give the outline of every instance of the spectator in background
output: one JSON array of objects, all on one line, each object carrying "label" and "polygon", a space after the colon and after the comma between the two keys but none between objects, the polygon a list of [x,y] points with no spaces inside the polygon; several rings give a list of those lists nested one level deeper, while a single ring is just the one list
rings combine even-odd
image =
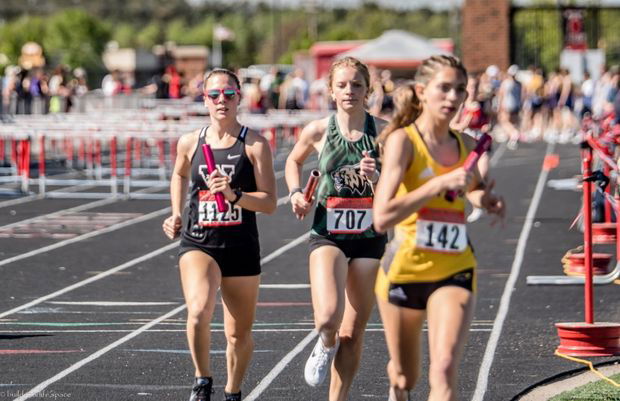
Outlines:
[{"label": "spectator in background", "polygon": [[48,95],[48,90],[47,79],[44,72],[42,68],[36,68],[31,71],[30,85],[29,89],[32,100],[32,114],[45,114],[47,110],[46,109],[46,99]]},{"label": "spectator in background", "polygon": [[120,74],[118,70],[114,70],[103,78],[101,86],[104,96],[109,98],[116,95],[120,93],[121,87]]},{"label": "spectator in background", "polygon": [[280,99],[280,105],[285,107],[280,107],[290,110],[297,110],[304,109],[307,101],[309,89],[308,83],[304,80],[304,71],[298,68],[287,76],[280,88],[280,93],[284,95],[284,99]]},{"label": "spectator in background", "polygon": [[7,66],[5,70],[5,76],[3,80],[2,90],[3,92],[2,98],[3,100],[3,108],[5,115],[12,115],[16,114],[17,102],[17,95],[16,88],[18,84],[18,75],[21,70],[18,66]]},{"label": "spectator in background", "polygon": [[277,97],[275,99],[273,91],[277,87],[276,82],[278,79],[279,72],[277,66],[271,66],[268,73],[263,76],[260,80],[259,87],[262,93],[265,100],[265,107],[269,109],[270,108],[276,108],[278,104]]},{"label": "spectator in background", "polygon": [[584,79],[581,85],[582,106],[580,113],[580,117],[583,118],[586,113],[592,114],[593,110],[593,101],[595,84],[593,79],[591,77],[590,73],[586,71],[584,74]]},{"label": "spectator in background", "polygon": [[310,92],[309,99],[309,103],[308,108],[312,110],[319,110],[321,111],[328,110],[330,101],[329,90],[327,83],[327,76],[322,76],[311,83],[309,91]]},{"label": "spectator in background", "polygon": [[169,91],[168,95],[170,99],[177,99],[181,98],[181,92],[182,78],[174,66],[168,66],[166,73],[169,77]]},{"label": "spectator in background", "polygon": [[252,78],[247,86],[244,87],[244,94],[248,111],[253,114],[263,114],[266,110],[264,106],[263,96],[259,84],[260,81],[256,78]]},{"label": "spectator in background", "polygon": [[17,84],[15,88],[17,95],[18,102],[17,107],[17,114],[31,114],[32,98],[30,91],[30,76],[28,70],[21,70],[18,75]]},{"label": "spectator in background", "polygon": [[511,65],[507,70],[506,75],[500,86],[498,96],[498,103],[499,107],[498,116],[499,121],[502,128],[509,139],[508,146],[511,149],[516,149],[520,134],[519,129],[519,113],[521,109],[522,95],[522,84],[515,78],[519,70],[518,65]]},{"label": "spectator in background", "polygon": [[522,128],[524,132],[529,132],[530,139],[539,139],[543,133],[543,118],[542,109],[544,101],[544,79],[541,69],[530,65],[529,70],[529,78],[524,85],[524,93],[522,121]]}]

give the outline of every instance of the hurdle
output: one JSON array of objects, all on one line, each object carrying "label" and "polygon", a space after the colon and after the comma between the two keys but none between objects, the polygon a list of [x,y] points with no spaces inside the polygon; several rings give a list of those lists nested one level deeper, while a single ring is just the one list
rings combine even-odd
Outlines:
[{"label": "hurdle", "polygon": [[[600,322],[595,322],[594,315],[593,290],[593,258],[592,251],[593,239],[591,215],[592,209],[592,185],[597,178],[592,172],[592,161],[593,157],[591,135],[582,144],[583,199],[584,239],[585,270],[584,285],[584,300],[585,322],[564,322],[555,324],[560,338],[560,342],[555,354],[575,356],[611,356],[620,355],[620,323]],[[616,202],[615,207],[617,212],[619,208]]]},{"label": "hurdle", "polygon": [[[20,185],[21,194],[29,192],[31,186],[37,186],[40,196],[51,198],[92,198],[121,197],[131,199],[169,199],[168,193],[147,193],[133,190],[137,188],[151,188],[155,191],[168,189],[170,183],[168,177],[173,168],[176,157],[176,145],[181,135],[197,130],[209,124],[208,117],[197,117],[198,112],[190,108],[186,110],[168,105],[164,110],[118,110],[112,113],[108,110],[104,113],[96,112],[38,116],[18,116],[12,124],[0,125],[0,136],[3,144],[11,144],[12,168],[6,170],[11,174],[0,177],[0,182]],[[295,133],[295,142],[302,127],[309,121],[323,116],[314,112],[299,112],[276,111],[260,115],[242,113],[239,117],[240,122],[266,137],[274,154],[285,138],[285,132]],[[50,186],[90,186],[102,189],[98,191],[65,191],[59,190],[49,191]],[[57,176],[45,166],[50,159],[58,159],[64,167],[62,176]],[[32,176],[30,168],[31,151],[37,155],[38,175]]]},{"label": "hurdle", "polygon": [[[584,141],[581,147],[589,152],[582,150],[582,160],[584,203],[582,210],[585,223],[586,208],[585,193],[586,181],[593,178],[591,173],[592,163],[592,150],[603,164],[603,177],[609,177],[611,171],[619,173],[618,167],[610,155],[614,153],[610,149],[615,141],[609,134],[610,130],[604,130],[602,136],[599,128],[591,118],[585,118],[583,123]],[[616,194],[613,199],[610,194],[610,184],[604,188],[605,204],[605,223],[592,223],[590,228],[593,232],[592,243],[603,244],[616,244],[616,262],[614,268],[605,274],[592,275],[590,279],[593,285],[604,285],[611,284],[620,277],[620,224],[611,221],[611,209],[613,205],[615,215],[620,216],[620,198],[616,186]],[[584,274],[579,274],[573,275],[526,276],[527,285],[585,285],[587,280]],[[594,138],[595,134],[599,134],[599,138],[603,137],[607,146],[603,146]],[[584,254],[580,254],[574,259],[584,260],[587,255],[584,250]],[[585,274],[587,262],[583,262],[580,270]],[[611,255],[605,254],[596,254],[597,258]],[[586,164],[590,173],[586,174]],[[591,192],[588,196],[591,202]],[[615,139],[618,135],[613,134]]]}]

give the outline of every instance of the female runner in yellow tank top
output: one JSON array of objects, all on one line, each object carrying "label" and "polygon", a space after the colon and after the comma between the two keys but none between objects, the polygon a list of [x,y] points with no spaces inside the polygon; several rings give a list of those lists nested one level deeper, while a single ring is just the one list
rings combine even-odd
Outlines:
[{"label": "female runner in yellow tank top", "polygon": [[467,237],[464,215],[465,201],[461,195],[451,203],[443,197],[448,190],[464,191],[470,203],[502,218],[505,212],[504,200],[492,192],[493,182],[486,185],[479,178],[478,172],[466,172],[462,166],[469,151],[475,147],[475,141],[470,137],[450,130],[449,123],[466,97],[467,72],[456,57],[441,55],[429,58],[419,67],[413,83],[400,89],[395,98],[396,113],[391,123],[382,133],[379,140],[383,145],[383,171],[376,190],[373,211],[375,228],[381,232],[394,227],[394,237],[386,248],[377,277],[376,292],[390,357],[387,369],[390,382],[390,401],[406,401],[420,373],[422,325],[426,318],[428,325],[430,363],[429,376],[430,389],[429,400],[456,401],[457,369],[473,314],[476,260]]}]

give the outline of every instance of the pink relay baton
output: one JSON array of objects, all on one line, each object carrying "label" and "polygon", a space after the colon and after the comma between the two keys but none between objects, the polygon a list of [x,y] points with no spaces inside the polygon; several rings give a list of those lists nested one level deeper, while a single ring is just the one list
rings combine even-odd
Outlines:
[{"label": "pink relay baton", "polygon": [[[211,149],[208,144],[203,144],[202,149],[207,166],[207,170],[210,175],[216,168],[214,157]],[[216,202],[219,213],[224,213],[228,211],[228,206],[225,200],[224,196],[221,192],[215,194]]]},{"label": "pink relay baton", "polygon": [[[484,132],[477,142],[475,149],[469,153],[463,165],[464,170],[469,172],[473,170],[481,156],[488,150],[491,144],[492,140],[491,136]],[[447,201],[452,202],[455,200],[458,195],[458,191],[451,190],[446,192],[444,197]]]},{"label": "pink relay baton", "polygon": [[317,186],[319,178],[320,178],[321,174],[319,170],[313,169],[310,173],[310,175],[306,185],[303,191],[305,202],[311,202],[313,196]]}]

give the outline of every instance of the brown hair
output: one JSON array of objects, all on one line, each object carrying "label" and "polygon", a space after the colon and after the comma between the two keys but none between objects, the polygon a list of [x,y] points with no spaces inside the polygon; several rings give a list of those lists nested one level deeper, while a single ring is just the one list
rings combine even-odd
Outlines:
[{"label": "brown hair", "polygon": [[329,70],[328,79],[328,86],[331,91],[332,89],[332,82],[335,70],[341,67],[351,67],[357,70],[363,77],[367,87],[367,90],[370,91],[370,76],[368,68],[366,65],[357,59],[352,57],[345,57],[332,63]]},{"label": "brown hair", "polygon": [[231,71],[227,69],[221,68],[215,68],[214,70],[208,71],[204,74],[203,81],[203,90],[205,90],[207,81],[214,75],[216,75],[221,74],[226,75],[233,79],[238,89],[241,89],[241,87],[239,79],[236,74]]},{"label": "brown hair", "polygon": [[421,84],[426,85],[442,67],[450,67],[459,70],[467,80],[467,72],[463,64],[457,57],[449,55],[434,55],[424,60],[415,73],[414,81],[411,81],[397,89],[393,97],[394,107],[394,113],[390,122],[383,130],[377,139],[381,146],[384,144],[389,134],[398,129],[406,127],[410,125],[418,118],[422,111],[422,106],[415,91],[415,84]]}]

